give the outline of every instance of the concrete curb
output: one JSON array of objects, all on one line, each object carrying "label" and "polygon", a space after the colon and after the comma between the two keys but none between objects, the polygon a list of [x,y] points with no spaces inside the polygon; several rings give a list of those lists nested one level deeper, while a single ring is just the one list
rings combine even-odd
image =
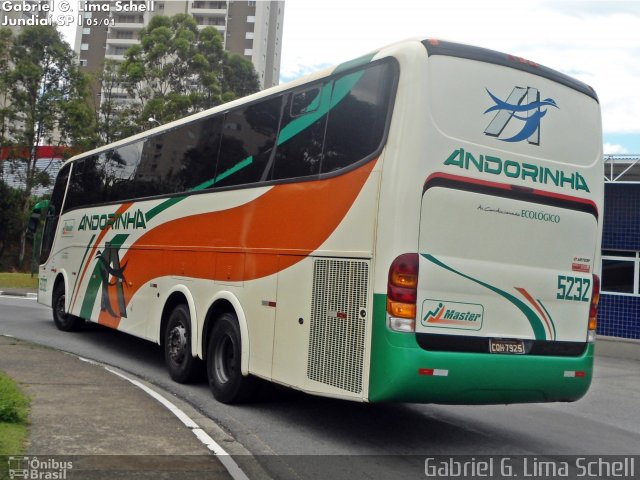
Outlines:
[{"label": "concrete curb", "polygon": [[[0,334],[0,351],[0,363],[4,372],[16,380],[32,399],[27,456],[43,456],[86,457],[83,461],[78,461],[78,467],[89,472],[81,478],[102,479],[129,471],[120,465],[110,466],[109,459],[126,458],[132,463],[128,468],[142,468],[136,459],[167,457],[178,464],[167,467],[162,463],[148,467],[162,479],[167,472],[204,472],[204,476],[190,477],[214,480],[271,480],[271,477],[254,456],[226,430],[194,407],[166,389],[116,367],[69,352],[19,339],[10,335]],[[4,478],[2,468],[0,464],[0,478]]]},{"label": "concrete curb", "polygon": [[36,299],[38,294],[30,291],[18,290],[0,290],[0,296],[7,296],[24,297],[32,299]]},{"label": "concrete curb", "polygon": [[601,336],[596,336],[595,351],[597,356],[620,358],[640,361],[640,340],[627,339],[615,337]]}]

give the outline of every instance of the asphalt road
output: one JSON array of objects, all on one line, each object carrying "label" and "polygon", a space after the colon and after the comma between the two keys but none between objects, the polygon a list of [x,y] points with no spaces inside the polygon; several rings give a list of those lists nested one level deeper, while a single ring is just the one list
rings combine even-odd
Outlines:
[{"label": "asphalt road", "polygon": [[0,297],[0,333],[67,351],[112,365],[141,377],[187,401],[230,433],[251,452],[274,478],[318,479],[323,478],[425,478],[424,463],[426,457],[437,455],[535,455],[541,457],[564,455],[640,455],[640,362],[597,356],[594,379],[590,392],[581,401],[571,404],[543,404],[498,406],[370,405],[315,397],[281,389],[268,389],[261,401],[250,405],[229,406],[215,402],[205,383],[187,386],[172,383],[164,369],[162,352],[156,345],[92,324],[79,333],[62,333],[55,328],[49,310],[28,299]]}]

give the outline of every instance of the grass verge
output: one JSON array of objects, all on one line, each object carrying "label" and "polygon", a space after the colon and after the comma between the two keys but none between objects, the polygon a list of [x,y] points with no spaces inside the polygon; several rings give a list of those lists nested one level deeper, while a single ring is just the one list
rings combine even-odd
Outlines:
[{"label": "grass verge", "polygon": [[[4,373],[0,372],[0,456],[15,455],[23,454],[27,432],[27,420],[28,416],[29,400],[19,389],[15,382]],[[3,464],[0,468],[1,471],[4,466]]]},{"label": "grass verge", "polygon": [[37,289],[38,285],[38,279],[36,274],[31,278],[31,274],[25,273],[0,273],[0,289],[21,288],[28,288]]}]

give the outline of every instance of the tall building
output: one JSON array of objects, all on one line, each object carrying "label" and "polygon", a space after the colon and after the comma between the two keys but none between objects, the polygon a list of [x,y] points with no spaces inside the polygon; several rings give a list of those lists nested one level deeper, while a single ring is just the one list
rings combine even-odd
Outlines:
[{"label": "tall building", "polygon": [[75,48],[82,66],[91,71],[99,71],[105,59],[123,61],[126,49],[139,42],[138,33],[156,15],[172,16],[181,13],[187,13],[193,16],[200,27],[213,26],[223,35],[225,49],[251,60],[257,72],[261,88],[267,88],[278,84],[279,79],[284,11],[284,1],[138,1],[133,3],[141,6],[138,12],[118,12],[107,2],[79,2],[83,24],[78,26],[76,35]]}]

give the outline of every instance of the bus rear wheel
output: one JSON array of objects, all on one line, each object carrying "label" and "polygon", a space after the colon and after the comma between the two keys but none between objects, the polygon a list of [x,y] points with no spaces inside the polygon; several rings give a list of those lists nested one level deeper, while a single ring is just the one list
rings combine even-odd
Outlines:
[{"label": "bus rear wheel", "polygon": [[258,387],[258,379],[248,376],[243,376],[241,370],[241,337],[237,317],[232,313],[223,313],[216,322],[211,333],[208,344],[206,362],[209,385],[215,399],[223,403],[230,404],[248,401],[255,394]]},{"label": "bus rear wheel", "polygon": [[164,350],[165,362],[171,378],[178,383],[189,383],[197,380],[202,371],[200,361],[192,355],[191,340],[190,314],[187,305],[178,305],[172,311],[169,317],[165,331],[164,342]]},{"label": "bus rear wheel", "polygon": [[84,320],[66,312],[66,297],[64,283],[58,283],[54,289],[52,299],[52,303],[53,319],[56,326],[59,330],[67,332],[77,331],[82,327]]}]

